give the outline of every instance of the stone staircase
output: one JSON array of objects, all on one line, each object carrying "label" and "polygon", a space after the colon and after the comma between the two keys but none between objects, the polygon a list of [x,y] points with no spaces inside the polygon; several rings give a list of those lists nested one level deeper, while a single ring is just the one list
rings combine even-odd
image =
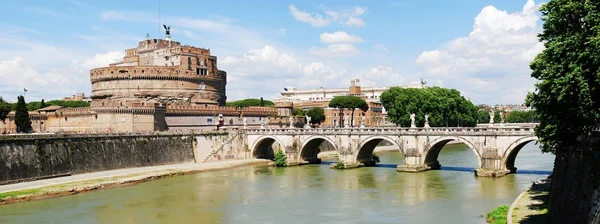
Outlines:
[{"label": "stone staircase", "polygon": [[201,162],[205,162],[217,153],[222,150],[225,146],[233,141],[240,133],[241,132],[236,132],[236,133],[220,145],[215,149],[210,152],[207,156],[203,158]]}]

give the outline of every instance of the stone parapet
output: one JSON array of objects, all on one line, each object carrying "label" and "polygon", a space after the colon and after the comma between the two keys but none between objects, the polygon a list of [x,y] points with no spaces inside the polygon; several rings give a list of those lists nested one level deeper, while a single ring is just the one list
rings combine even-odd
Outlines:
[{"label": "stone parapet", "polygon": [[[393,135],[425,135],[448,136],[456,136],[458,132],[462,136],[487,136],[491,135],[498,136],[534,136],[534,132],[533,128],[481,128],[477,127],[465,128],[404,128],[393,127],[389,128],[325,128],[303,129],[277,128],[250,130],[247,131],[253,134],[278,134],[301,135],[330,134],[343,134],[366,135],[376,135],[380,134]],[[277,123],[276,118],[270,119]]]},{"label": "stone parapet", "polygon": [[98,113],[105,113],[124,114],[128,114],[132,113],[137,114],[154,114],[156,111],[161,109],[161,107],[97,107],[93,109]]},{"label": "stone parapet", "polygon": [[187,106],[171,105],[166,108],[167,109],[166,116],[175,116],[182,115],[180,116],[199,115],[216,115],[221,114],[225,116],[275,116],[277,113],[276,109],[268,107],[253,107],[241,108],[221,106]]}]

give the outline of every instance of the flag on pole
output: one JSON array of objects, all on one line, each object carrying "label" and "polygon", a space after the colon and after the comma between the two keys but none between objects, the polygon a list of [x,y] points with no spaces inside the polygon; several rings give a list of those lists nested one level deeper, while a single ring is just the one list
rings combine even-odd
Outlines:
[{"label": "flag on pole", "polygon": [[25,87],[24,90],[24,92],[27,92],[28,91]]}]

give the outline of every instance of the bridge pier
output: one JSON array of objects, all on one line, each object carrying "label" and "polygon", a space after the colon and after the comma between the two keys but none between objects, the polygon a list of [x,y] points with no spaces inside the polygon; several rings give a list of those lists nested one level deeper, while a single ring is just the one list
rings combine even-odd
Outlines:
[{"label": "bridge pier", "polygon": [[504,176],[510,173],[511,173],[511,171],[502,167],[502,157],[494,154],[488,154],[484,153],[484,155],[482,155],[481,162],[481,168],[477,169],[474,170],[476,176],[481,177],[499,177]]}]

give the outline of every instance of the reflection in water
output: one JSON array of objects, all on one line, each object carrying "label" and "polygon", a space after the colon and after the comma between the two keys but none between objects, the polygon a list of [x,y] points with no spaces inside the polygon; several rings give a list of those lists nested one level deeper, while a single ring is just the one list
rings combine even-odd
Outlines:
[{"label": "reflection in water", "polygon": [[[0,206],[0,223],[274,223],[283,221],[297,223],[485,223],[481,216],[499,205],[508,204],[523,190],[530,185],[532,180],[545,177],[545,175],[519,173],[499,178],[476,178],[472,170],[478,165],[472,151],[464,146],[450,145],[441,150],[438,159],[442,165],[442,170],[435,170],[419,173],[400,173],[395,170],[395,164],[402,160],[400,153],[379,153],[383,165],[347,170],[334,170],[323,164],[279,168],[264,166],[241,167],[235,169],[162,179],[127,187],[108,189],[71,196],[11,205]],[[538,147],[530,143],[517,156],[516,165],[518,172],[525,170],[551,170],[553,162],[553,155],[540,155]]]}]

